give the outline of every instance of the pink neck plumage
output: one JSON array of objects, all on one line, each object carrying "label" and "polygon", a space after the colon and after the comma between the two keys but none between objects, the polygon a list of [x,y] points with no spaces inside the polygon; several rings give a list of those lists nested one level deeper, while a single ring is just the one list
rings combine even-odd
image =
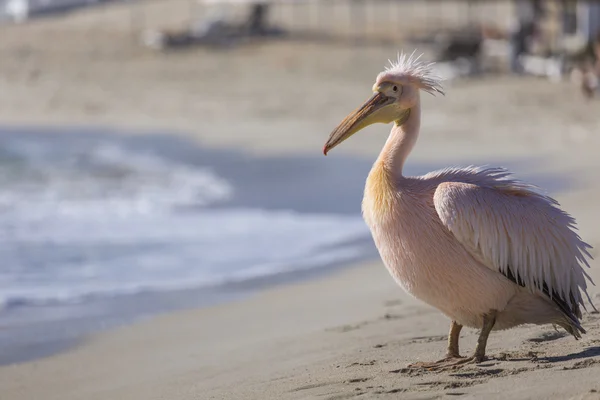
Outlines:
[{"label": "pink neck plumage", "polygon": [[416,143],[420,129],[420,116],[421,112],[420,103],[418,102],[410,109],[410,113],[405,121],[400,125],[396,123],[393,127],[389,136],[378,158],[378,162],[380,162],[382,167],[388,171],[391,177],[397,179],[402,177],[404,163]]}]

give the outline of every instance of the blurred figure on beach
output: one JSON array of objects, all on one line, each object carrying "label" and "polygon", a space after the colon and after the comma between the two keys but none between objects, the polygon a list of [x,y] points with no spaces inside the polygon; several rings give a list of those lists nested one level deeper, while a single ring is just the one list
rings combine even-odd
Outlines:
[{"label": "blurred figure on beach", "polygon": [[574,68],[571,75],[571,79],[575,84],[579,85],[584,96],[589,99],[594,98],[600,94],[600,32],[598,32],[593,40],[590,41],[586,49],[578,66]]},{"label": "blurred figure on beach", "polygon": [[537,32],[538,21],[543,15],[543,7],[540,0],[532,0],[528,1],[516,1],[515,6],[517,18],[512,28],[511,39],[510,66],[513,73],[524,73],[520,60],[520,56],[529,53]]}]

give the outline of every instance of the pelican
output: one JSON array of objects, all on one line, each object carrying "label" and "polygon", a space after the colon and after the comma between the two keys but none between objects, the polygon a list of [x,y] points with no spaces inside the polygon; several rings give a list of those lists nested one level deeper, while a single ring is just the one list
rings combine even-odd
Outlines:
[{"label": "pelican", "polygon": [[[410,364],[411,367],[439,370],[485,361],[488,336],[492,330],[502,330],[525,324],[552,324],[563,328],[577,339],[586,332],[581,323],[581,308],[585,309],[582,293],[592,302],[587,292],[586,278],[593,284],[583,267],[588,264],[590,246],[581,239],[575,231],[576,222],[555,200],[539,192],[536,187],[515,179],[506,169],[486,167],[448,168],[415,177],[403,176],[403,167],[419,136],[421,117],[420,91],[445,95],[440,79],[433,73],[433,63],[424,62],[413,53],[409,55],[403,53],[377,76],[372,95],[365,103],[346,117],[331,133],[323,149],[324,155],[360,130],[374,123],[395,124],[366,181],[362,206],[362,212],[384,264],[397,283],[409,294],[438,309],[451,320],[446,357],[435,362]],[[463,326],[481,330],[472,357],[461,357],[459,351],[459,336]]]}]

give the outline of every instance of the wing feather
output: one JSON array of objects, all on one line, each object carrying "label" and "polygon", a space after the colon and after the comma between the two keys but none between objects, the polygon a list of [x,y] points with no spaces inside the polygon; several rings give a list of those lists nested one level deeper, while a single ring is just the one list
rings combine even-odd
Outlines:
[{"label": "wing feather", "polygon": [[591,302],[587,289],[586,278],[594,284],[581,265],[590,266],[586,258],[590,257],[588,244],[582,241],[576,232],[575,220],[561,209],[555,200],[536,192],[529,186],[508,178],[508,174],[499,169],[472,172],[482,178],[480,183],[475,179],[464,182],[447,181],[439,184],[434,195],[434,205],[441,221],[467,250],[486,266],[503,274],[514,282],[533,291],[538,290],[547,295],[573,320],[573,315],[581,316],[579,306],[585,307],[581,293]]}]

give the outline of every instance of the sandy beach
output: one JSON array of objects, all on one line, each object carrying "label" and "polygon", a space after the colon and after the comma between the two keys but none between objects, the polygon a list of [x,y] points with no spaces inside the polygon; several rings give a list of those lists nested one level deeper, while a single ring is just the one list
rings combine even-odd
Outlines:
[{"label": "sandy beach", "polygon": [[[445,351],[448,320],[436,310],[405,294],[393,281],[377,257],[371,261],[348,266],[316,279],[277,285],[245,299],[211,307],[174,312],[90,336],[59,353],[44,358],[0,367],[0,400],[141,399],[424,399],[447,398],[526,399],[600,399],[600,313],[585,313],[582,325],[589,331],[580,342],[548,327],[526,326],[492,334],[488,346],[489,362],[449,373],[411,373],[404,368],[411,362],[440,359]],[[131,133],[174,132],[214,149],[232,149],[260,157],[318,156],[331,128],[369,96],[374,77],[401,48],[394,46],[364,47],[284,41],[251,44],[235,49],[217,51],[203,49],[163,55],[140,48],[132,35],[128,8],[117,6],[14,26],[0,26],[0,126],[113,126]],[[597,258],[600,245],[599,178],[600,103],[585,101],[573,84],[529,78],[491,76],[470,80],[448,82],[446,97],[424,96],[422,135],[409,163],[440,166],[477,164],[508,165],[520,176],[535,176],[578,221],[581,236],[594,247],[592,254]],[[327,156],[374,160],[386,137],[388,126],[373,126]],[[149,22],[163,18],[170,25],[184,22],[186,2],[172,2],[178,6],[150,5],[145,11]],[[461,353],[472,352],[478,333],[466,328],[461,335]],[[589,273],[596,283],[600,282],[600,264],[595,260]],[[589,294],[600,309],[600,288],[593,286]],[[362,183],[366,176],[355,176]]]}]

